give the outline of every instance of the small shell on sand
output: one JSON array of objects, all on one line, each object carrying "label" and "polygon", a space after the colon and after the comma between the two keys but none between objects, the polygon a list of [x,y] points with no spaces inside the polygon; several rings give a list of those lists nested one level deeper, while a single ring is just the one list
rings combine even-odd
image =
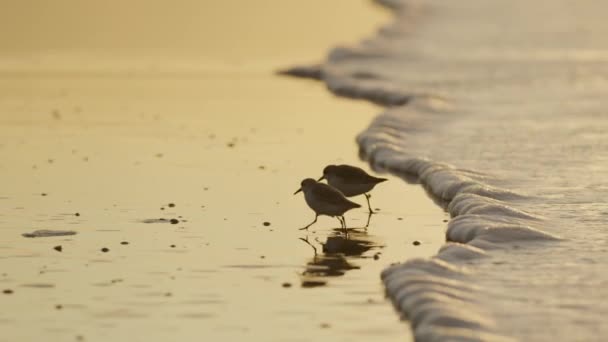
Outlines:
[{"label": "small shell on sand", "polygon": [[35,231],[30,233],[26,233],[22,234],[22,236],[30,238],[45,237],[66,236],[78,234],[74,231],[64,230],[37,230]]}]

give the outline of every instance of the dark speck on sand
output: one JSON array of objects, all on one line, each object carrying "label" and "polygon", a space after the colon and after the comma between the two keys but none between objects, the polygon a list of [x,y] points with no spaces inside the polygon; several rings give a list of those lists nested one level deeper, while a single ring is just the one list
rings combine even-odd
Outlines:
[{"label": "dark speck on sand", "polygon": [[270,222],[266,221],[262,223],[264,224],[262,225],[266,226],[270,226],[272,224]]},{"label": "dark speck on sand", "polygon": [[175,207],[175,204],[174,203],[170,203],[169,202],[168,207]]},{"label": "dark speck on sand", "polygon": [[7,289],[3,290],[3,293],[6,294],[13,294],[14,292],[14,291],[10,289]]},{"label": "dark speck on sand", "polygon": [[109,252],[109,248],[104,247],[100,250],[105,253]]},{"label": "dark speck on sand", "polygon": [[171,219],[170,222],[172,224],[178,224],[179,222],[179,220],[177,219]]},{"label": "dark speck on sand", "polygon": [[22,236],[30,238],[45,237],[64,236],[75,235],[76,233],[75,231],[61,230],[37,230],[35,231],[30,233],[26,233],[22,234]]},{"label": "dark speck on sand", "polygon": [[123,241],[119,244],[123,245],[127,245],[130,243],[127,241]]},{"label": "dark speck on sand", "polygon": [[56,246],[53,248],[53,249],[59,252],[62,252],[62,246],[60,245]]},{"label": "dark speck on sand", "polygon": [[292,284],[288,282],[284,282],[282,285],[282,287],[286,288],[290,288],[292,285]]},{"label": "dark speck on sand", "polygon": [[80,212],[79,214],[78,212],[74,214],[75,216],[79,217],[80,216]]},{"label": "dark speck on sand", "polygon": [[417,246],[421,244],[421,242],[417,240],[416,239],[413,243],[414,246]]}]

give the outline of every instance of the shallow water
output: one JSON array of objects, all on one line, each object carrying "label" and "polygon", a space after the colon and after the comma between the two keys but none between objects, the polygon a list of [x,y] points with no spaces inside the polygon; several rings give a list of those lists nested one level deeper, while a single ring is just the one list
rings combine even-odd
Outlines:
[{"label": "shallow water", "polygon": [[512,338],[523,340],[604,340],[608,332],[602,318],[605,314],[607,238],[604,228],[608,211],[605,176],[608,165],[606,106],[600,101],[607,88],[608,47],[605,40],[608,26],[603,18],[607,4],[591,1],[573,2],[563,1],[490,1],[383,1],[395,9],[396,20],[373,39],[368,39],[357,48],[333,50],[321,72],[330,89],[337,93],[394,106],[378,117],[358,139],[362,152],[375,167],[419,178],[436,197],[448,202],[452,217],[446,237],[456,243],[441,251],[435,260],[408,263],[384,271],[385,283],[395,303],[411,317],[419,340],[459,338],[477,340]]},{"label": "shallow water", "polygon": [[[379,107],[335,98],[318,85],[276,76],[272,72],[298,58],[307,59],[336,41],[356,38],[387,18],[384,12],[374,12],[367,3],[337,2],[331,6],[321,1],[306,3],[299,13],[316,13],[317,8],[328,8],[314,29],[301,27],[301,17],[295,18],[290,29],[268,41],[262,39],[271,29],[264,25],[257,32],[248,25],[233,29],[267,45],[257,47],[254,60],[247,59],[240,47],[225,51],[227,63],[217,56],[219,47],[212,49],[214,57],[194,63],[197,55],[179,50],[182,56],[162,56],[140,65],[127,58],[142,51],[115,48],[120,58],[91,55],[89,48],[45,54],[25,42],[11,50],[15,54],[36,54],[38,61],[3,59],[0,88],[0,173],[5,180],[0,195],[0,290],[0,304],[0,341],[74,340],[234,340],[247,338],[254,341],[369,340],[400,340],[409,335],[408,326],[400,322],[384,293],[379,276],[383,268],[406,257],[430,257],[444,240],[446,214],[433,204],[420,187],[408,185],[395,177],[373,191],[372,204],[382,210],[371,218],[369,229],[352,231],[346,240],[335,229],[338,221],[323,217],[308,233],[296,230],[314,218],[301,196],[292,196],[304,177],[318,177],[325,163],[359,164],[353,137],[364,128]],[[353,29],[321,25],[335,22],[332,12],[350,10]],[[40,230],[69,230],[77,235],[27,238],[21,235]],[[294,8],[276,0],[272,16],[284,20],[295,13]],[[363,226],[369,216],[363,210],[347,214],[347,221],[354,227]],[[264,7],[250,6],[250,17],[264,17]],[[293,39],[301,29],[312,36],[304,43]],[[91,40],[103,48],[112,42],[101,36]],[[208,13],[230,13],[230,5]],[[51,35],[59,46],[70,43]],[[116,37],[121,43],[138,37]]]}]

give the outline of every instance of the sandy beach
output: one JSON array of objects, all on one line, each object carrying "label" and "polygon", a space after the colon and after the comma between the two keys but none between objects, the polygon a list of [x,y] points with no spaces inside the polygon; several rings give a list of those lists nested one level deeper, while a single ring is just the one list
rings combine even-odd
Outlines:
[{"label": "sandy beach", "polygon": [[[337,98],[317,83],[276,75],[276,71],[295,64],[320,62],[332,46],[356,43],[388,21],[391,14],[367,1],[297,2],[268,1],[249,3],[186,2],[124,5],[115,1],[104,5],[66,1],[34,8],[15,2],[0,17],[0,44],[8,51],[0,60],[0,173],[5,181],[0,192],[0,292],[0,341],[163,341],[170,340],[335,341],[390,341],[408,339],[410,332],[385,298],[379,272],[392,263],[435,254],[443,242],[447,215],[430,200],[422,188],[392,176],[373,191],[372,203],[380,212],[372,216],[369,229],[353,231],[347,240],[341,235],[336,220],[324,217],[307,232],[297,230],[315,217],[301,196],[292,196],[303,178],[320,176],[324,165],[345,163],[370,168],[359,160],[355,138],[383,108],[368,103]],[[63,230],[77,233],[69,236],[28,238],[21,235],[39,230]],[[369,217],[364,209],[347,213],[348,224],[361,228]],[[365,197],[352,198],[365,206]]]}]

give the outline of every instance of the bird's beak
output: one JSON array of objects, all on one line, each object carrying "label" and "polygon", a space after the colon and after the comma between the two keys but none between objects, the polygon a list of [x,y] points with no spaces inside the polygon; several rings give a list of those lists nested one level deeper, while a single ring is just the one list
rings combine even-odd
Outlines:
[{"label": "bird's beak", "polygon": [[301,187],[300,189],[298,189],[295,193],[294,191],[294,195],[295,195],[303,190],[302,189]]},{"label": "bird's beak", "polygon": [[321,181],[321,180],[325,179],[325,176],[324,175],[320,177],[317,181]]}]

